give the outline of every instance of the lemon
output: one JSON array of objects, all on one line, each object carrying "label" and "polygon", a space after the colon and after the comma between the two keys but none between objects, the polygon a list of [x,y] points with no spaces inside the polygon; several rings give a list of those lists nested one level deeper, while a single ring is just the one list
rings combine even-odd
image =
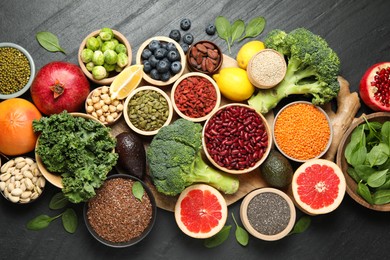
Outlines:
[{"label": "lemon", "polygon": [[236,59],[238,63],[238,66],[243,69],[246,69],[249,61],[255,54],[264,49],[265,49],[265,46],[263,42],[259,41],[249,41],[241,47],[237,55]]},{"label": "lemon", "polygon": [[243,101],[249,98],[254,93],[255,87],[251,83],[248,78],[246,70],[240,68],[232,67],[227,67],[220,70],[219,74],[214,74],[213,78],[216,82],[222,95],[227,98],[233,101]]},{"label": "lemon", "polygon": [[115,98],[120,100],[126,98],[131,92],[134,89],[139,85],[142,79],[143,71],[143,65],[133,65],[126,68],[117,75],[112,83],[111,82],[110,89],[110,94],[112,99],[116,99]]}]

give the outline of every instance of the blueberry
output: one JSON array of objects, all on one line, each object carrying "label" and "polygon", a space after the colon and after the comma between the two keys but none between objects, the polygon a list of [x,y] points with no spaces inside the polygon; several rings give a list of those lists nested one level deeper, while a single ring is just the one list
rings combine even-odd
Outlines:
[{"label": "blueberry", "polygon": [[180,24],[180,28],[185,31],[188,31],[186,30],[190,29],[191,25],[191,21],[187,18],[185,18],[181,20]]},{"label": "blueberry", "polygon": [[170,68],[172,73],[175,74],[179,73],[182,68],[182,66],[180,62],[178,61],[176,61],[172,63]]},{"label": "blueberry", "polygon": [[177,42],[179,42],[181,37],[180,31],[175,29],[171,31],[169,35],[169,39],[170,38],[176,41]]},{"label": "blueberry", "polygon": [[171,75],[169,71],[169,69],[167,72],[160,74],[160,79],[163,81],[168,81],[170,79]]},{"label": "blueberry", "polygon": [[150,73],[150,72],[152,69],[152,67],[149,61],[147,60],[146,59],[143,63],[143,71],[146,73]]},{"label": "blueberry", "polygon": [[174,43],[170,42],[168,42],[167,45],[166,49],[169,51],[173,50],[177,50],[176,45]]},{"label": "blueberry", "polygon": [[145,60],[149,59],[149,58],[152,54],[153,53],[149,50],[151,49],[145,48],[142,52],[141,57],[143,57],[141,58]]},{"label": "blueberry", "polygon": [[167,49],[167,42],[162,42],[160,47],[166,49]]},{"label": "blueberry", "polygon": [[183,42],[189,45],[191,45],[193,43],[194,39],[193,35],[190,33],[186,33],[183,37]]},{"label": "blueberry", "polygon": [[180,60],[180,55],[177,50],[172,50],[168,52],[167,56],[168,60],[172,62],[175,61]]},{"label": "blueberry", "polygon": [[166,49],[162,48],[159,48],[154,51],[154,55],[157,59],[161,60],[162,59],[167,55],[168,51]]},{"label": "blueberry", "polygon": [[163,60],[160,60],[157,65],[156,67],[157,71],[161,74],[166,72],[169,71],[169,67],[170,69],[169,65],[170,65],[167,61]]},{"label": "blueberry", "polygon": [[189,45],[186,43],[181,43],[180,45],[183,50],[184,53],[188,53],[187,52],[189,48]]},{"label": "blueberry", "polygon": [[156,67],[159,60],[153,55],[152,54],[148,60],[149,61],[152,68],[155,68]]},{"label": "blueberry", "polygon": [[161,47],[161,44],[159,40],[152,40],[149,44],[148,46],[149,50],[153,52],[155,50]]},{"label": "blueberry", "polygon": [[160,75],[157,70],[158,69],[152,69],[150,72],[150,77],[155,80],[160,80]]},{"label": "blueberry", "polygon": [[209,24],[206,28],[205,30],[208,35],[214,35],[216,31],[215,25],[213,24]]}]

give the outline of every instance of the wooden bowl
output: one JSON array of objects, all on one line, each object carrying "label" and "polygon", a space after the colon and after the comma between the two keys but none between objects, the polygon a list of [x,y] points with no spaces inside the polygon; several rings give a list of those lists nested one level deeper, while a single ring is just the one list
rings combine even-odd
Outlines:
[{"label": "wooden bowl", "polygon": [[[61,175],[54,174],[48,171],[45,166],[40,156],[35,152],[35,157],[38,167],[38,168],[47,181],[48,181],[53,185],[61,189],[63,188],[62,179]],[[72,116],[77,117],[81,117],[87,119],[93,120],[97,122],[98,122],[104,126],[101,122],[92,116],[87,114],[81,113],[70,113]],[[38,146],[39,140],[39,136],[38,139],[36,143],[36,149]],[[115,152],[114,149],[113,152]]]},{"label": "wooden bowl", "polygon": [[157,86],[166,86],[174,83],[183,73],[186,67],[186,57],[184,52],[180,45],[175,41],[172,39],[168,37],[162,36],[158,36],[150,38],[149,39],[142,43],[136,54],[136,64],[143,64],[142,58],[141,56],[143,51],[149,44],[152,40],[157,40],[161,42],[172,43],[175,45],[180,55],[180,60],[182,67],[182,68],[179,73],[178,73],[173,76],[167,81],[156,80],[150,77],[147,73],[143,72],[143,79],[152,85]]},{"label": "wooden bowl", "polygon": [[[223,171],[233,174],[242,174],[250,172],[254,170],[260,166],[264,162],[268,155],[271,149],[272,145],[272,132],[270,127],[267,121],[264,116],[260,113],[256,112],[254,109],[247,105],[239,103],[231,103],[226,105],[222,106],[207,119],[203,128],[202,135],[202,142],[203,150],[205,154],[208,159],[214,166]],[[267,134],[268,140],[267,147],[262,156],[253,166],[247,168],[236,170],[238,169],[229,169],[220,165],[214,160],[209,151],[207,147],[206,132],[207,127],[211,120],[222,111],[229,107],[233,106],[242,107],[246,109],[250,110],[254,112],[258,115],[262,122],[265,128]],[[242,134],[236,137],[236,142],[240,143],[242,139]],[[219,153],[219,155],[225,157],[223,158],[227,158],[230,156],[229,152],[223,155]],[[235,134],[230,133],[229,136],[233,136]],[[244,149],[244,147],[240,147],[240,149]],[[232,140],[227,140],[230,141]]]},{"label": "wooden bowl", "polygon": [[[214,43],[210,41],[204,40],[192,44],[188,51],[186,55],[188,67],[189,70],[195,72],[200,72],[208,75],[212,75],[218,72],[220,69],[222,65],[223,61],[223,54],[219,46]],[[214,47],[215,50],[217,50],[219,57],[218,63],[216,65],[215,63],[215,68],[211,71],[206,70],[208,69],[204,69],[201,67],[199,68],[196,66],[191,62],[191,58],[195,58],[193,56],[193,49],[196,48],[197,44],[205,44],[203,43],[209,44],[209,45]]]},{"label": "wooden bowl", "polygon": [[[114,78],[120,73],[114,71],[109,73],[108,77],[100,80],[95,79],[92,74],[91,72],[86,69],[85,65],[81,59],[81,53],[86,46],[86,42],[88,38],[93,37],[97,37],[95,36],[99,35],[100,30],[95,30],[97,31],[92,32],[87,36],[84,39],[80,45],[78,52],[78,61],[79,65],[86,76],[92,81],[97,84],[102,85],[109,85],[113,82]],[[115,30],[112,30],[116,39],[121,43],[125,45],[127,50],[128,62],[128,63],[125,67],[125,68],[131,65],[132,59],[132,52],[131,47],[128,41],[124,35],[119,32]]]},{"label": "wooden bowl", "polygon": [[[130,95],[126,98],[124,105],[124,115],[125,121],[130,128],[135,132],[141,135],[148,136],[156,135],[160,128],[167,125],[171,122],[173,115],[173,110],[172,103],[168,95],[163,91],[160,88],[152,86],[141,86],[143,87],[139,87],[132,91]],[[143,91],[147,91],[145,90],[150,90],[158,92],[166,101],[168,105],[168,117],[164,124],[160,127],[157,129],[150,131],[146,131],[138,128],[131,122],[129,112],[129,104],[134,96],[135,95],[139,92]]]},{"label": "wooden bowl", "polygon": [[[219,108],[221,101],[221,94],[217,84],[216,83],[211,77],[203,73],[195,72],[189,72],[180,77],[174,84],[171,91],[171,99],[173,106],[174,109],[179,116],[190,121],[195,122],[201,122],[207,120],[210,116],[212,114]],[[187,79],[191,77],[200,77],[204,78],[210,82],[213,86],[215,90],[216,94],[216,102],[214,107],[210,112],[205,115],[201,117],[191,117],[187,115],[178,108],[176,103],[175,96],[175,92],[177,88],[184,79]]]},{"label": "wooden bowl", "polygon": [[[385,204],[381,205],[371,205],[358,194],[357,193],[357,184],[353,178],[348,174],[347,170],[349,166],[345,158],[345,150],[347,146],[351,139],[351,135],[354,129],[365,122],[363,116],[353,122],[350,127],[343,136],[338,147],[337,155],[336,160],[337,164],[343,172],[347,183],[346,190],[350,197],[358,203],[363,206],[369,209],[377,211],[390,211],[390,203]],[[369,122],[378,122],[383,123],[390,120],[390,113],[386,112],[378,112],[367,115],[364,115]]]}]

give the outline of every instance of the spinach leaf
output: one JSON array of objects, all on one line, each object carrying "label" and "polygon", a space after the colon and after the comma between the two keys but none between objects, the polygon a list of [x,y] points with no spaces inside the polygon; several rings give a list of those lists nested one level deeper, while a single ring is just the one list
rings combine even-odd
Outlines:
[{"label": "spinach leaf", "polygon": [[256,17],[249,21],[248,26],[247,24],[245,31],[245,35],[238,41],[241,41],[246,38],[252,38],[257,36],[264,30],[266,23],[265,18],[260,16],[258,17]]},{"label": "spinach leaf", "polygon": [[381,130],[381,138],[383,142],[383,143],[388,144],[386,145],[390,146],[390,121],[388,121],[384,123]]},{"label": "spinach leaf", "polygon": [[245,30],[245,24],[243,20],[239,19],[235,21],[234,22],[231,27],[231,45],[243,34]]},{"label": "spinach leaf", "polygon": [[31,220],[27,223],[27,229],[36,231],[41,230],[49,226],[50,223],[57,218],[61,216],[61,213],[60,215],[53,217],[51,217],[47,215],[40,215]]},{"label": "spinach leaf", "polygon": [[375,189],[376,191],[381,190],[383,190],[390,189],[390,179],[388,175],[387,178],[384,184],[380,186]]},{"label": "spinach leaf", "polygon": [[371,174],[373,174],[376,170],[371,167],[367,165],[359,165],[355,167],[355,170],[358,175],[363,181],[367,182],[367,181]]},{"label": "spinach leaf", "polygon": [[362,125],[360,125],[352,132],[350,141],[347,145],[345,151],[345,157],[348,163],[351,164],[351,161],[352,155],[361,145],[361,139],[363,134],[364,136],[364,126]]},{"label": "spinach leaf", "polygon": [[78,220],[77,216],[75,212],[72,208],[67,208],[62,214],[62,222],[64,229],[68,232],[72,234],[76,231],[78,224]]},{"label": "spinach leaf", "polygon": [[365,200],[369,203],[372,204],[373,204],[373,199],[371,193],[369,189],[366,185],[359,181],[357,189],[357,193]]},{"label": "spinach leaf", "polygon": [[290,235],[294,234],[298,234],[302,233],[310,226],[311,222],[311,218],[309,216],[305,215],[301,217],[295,224],[292,231],[288,234]]},{"label": "spinach leaf", "polygon": [[376,145],[375,145],[367,155],[367,160],[369,163],[371,167],[381,165],[385,163],[388,160],[389,156],[390,150],[388,145],[384,143],[380,143]]},{"label": "spinach leaf", "polygon": [[231,31],[231,25],[227,18],[226,18],[222,16],[218,16],[215,21],[215,26],[219,37],[225,40],[228,46],[228,50],[230,54],[230,43],[229,39],[230,39],[232,34]]},{"label": "spinach leaf", "polygon": [[142,198],[144,194],[144,188],[140,182],[138,181],[134,182],[134,183],[132,187],[132,192],[135,197],[139,200],[142,201]]},{"label": "spinach leaf", "polygon": [[236,226],[236,229],[235,234],[237,242],[243,246],[246,246],[248,244],[249,240],[249,236],[246,230],[239,226],[235,218],[233,213],[232,212],[232,217]]},{"label": "spinach leaf", "polygon": [[64,49],[60,46],[57,36],[50,32],[44,31],[40,32],[39,31],[36,35],[36,38],[40,45],[47,50],[51,52],[62,52],[65,54],[66,54]]},{"label": "spinach leaf", "polygon": [[378,205],[390,203],[390,190],[386,189],[388,190],[380,190],[376,191],[373,195],[373,203]]},{"label": "spinach leaf", "polygon": [[55,210],[63,208],[67,205],[69,201],[68,200],[64,195],[63,192],[59,192],[55,194],[50,201],[49,206],[50,209]]},{"label": "spinach leaf", "polygon": [[360,165],[364,164],[366,159],[367,153],[367,149],[365,145],[359,145],[359,146],[356,150],[351,153],[350,162],[351,165],[354,166]]},{"label": "spinach leaf", "polygon": [[386,181],[386,175],[388,171],[388,168],[387,170],[379,171],[377,171],[373,173],[368,177],[367,182],[368,185],[373,188],[379,187],[383,185]]},{"label": "spinach leaf", "polygon": [[224,226],[217,234],[211,237],[204,240],[204,246],[208,248],[213,248],[218,246],[224,242],[229,236],[231,228],[231,225],[227,225],[229,226]]},{"label": "spinach leaf", "polygon": [[348,167],[347,170],[347,172],[353,180],[355,180],[356,183],[360,182],[362,180],[359,176],[356,171],[353,167]]}]

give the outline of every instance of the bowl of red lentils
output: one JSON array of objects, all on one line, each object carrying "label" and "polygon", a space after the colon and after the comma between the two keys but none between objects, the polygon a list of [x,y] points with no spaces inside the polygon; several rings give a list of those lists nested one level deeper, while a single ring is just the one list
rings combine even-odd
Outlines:
[{"label": "bowl of red lentils", "polygon": [[282,154],[291,160],[298,162],[304,162],[311,159],[319,158],[325,154],[331,143],[333,135],[332,125],[328,116],[323,109],[309,102],[303,101],[296,101],[285,106],[276,114],[273,126],[273,135],[276,147]]},{"label": "bowl of red lentils", "polygon": [[267,121],[263,115],[247,105],[239,103],[230,103],[219,108],[205,123],[202,134],[202,142],[205,155],[213,165],[223,171],[234,174],[241,174],[251,172],[260,166],[264,161],[270,152],[272,144],[272,132]]},{"label": "bowl of red lentils", "polygon": [[173,86],[171,92],[171,100],[174,109],[179,116],[190,121],[197,122],[202,122],[209,118],[209,116],[219,108],[221,101],[221,95],[218,86],[214,80],[206,74],[197,72],[192,72],[185,74],[178,79]]},{"label": "bowl of red lentils", "polygon": [[133,176],[126,174],[113,174],[108,177],[100,188],[96,191],[96,195],[86,203],[84,205],[84,221],[88,230],[93,237],[101,243],[109,247],[120,248],[128,247],[137,244],[149,234],[155,224],[157,210],[154,195],[145,183]]},{"label": "bowl of red lentils", "polygon": [[31,56],[26,49],[19,45],[12,43],[5,42],[0,44],[0,82],[2,82],[0,85],[0,99],[8,99],[18,97],[24,94],[30,87],[34,78],[35,74],[35,65],[33,60]]}]

